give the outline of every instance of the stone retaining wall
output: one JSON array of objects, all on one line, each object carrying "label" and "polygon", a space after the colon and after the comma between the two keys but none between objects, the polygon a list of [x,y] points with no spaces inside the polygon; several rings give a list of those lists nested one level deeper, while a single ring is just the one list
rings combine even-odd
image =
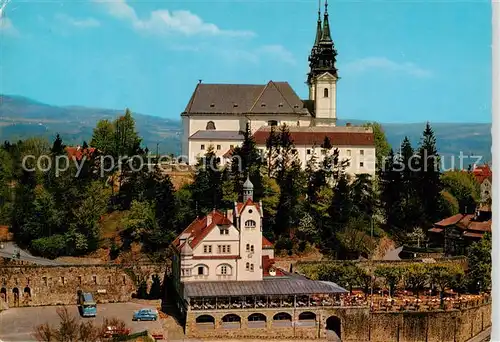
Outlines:
[{"label": "stone retaining wall", "polygon": [[[480,333],[491,325],[491,303],[486,303],[473,308],[436,312],[369,312],[367,307],[306,308],[284,309],[263,309],[219,311],[189,311],[187,315],[186,328],[186,336],[203,339],[250,338],[280,339],[327,339],[332,332],[326,330],[327,326],[341,336],[343,342],[464,342]],[[287,313],[292,317],[292,321],[288,323],[288,327],[278,326],[273,322],[273,317],[278,313]],[[267,318],[262,327],[252,327],[247,318],[254,313],[261,313]],[[303,322],[299,321],[299,314],[307,311],[316,313],[316,320],[310,325],[304,326]],[[221,318],[229,313],[237,315],[241,318],[241,323],[232,323],[230,328],[225,328]],[[196,318],[203,315],[211,315],[215,320],[215,324],[204,324],[196,323]],[[341,321],[339,329],[332,327],[331,323],[326,323],[337,319]]]},{"label": "stone retaining wall", "polygon": [[152,275],[158,275],[163,282],[167,266],[154,264],[129,266],[125,265],[79,265],[57,266],[6,266],[0,267],[0,299],[10,307],[75,304],[77,299],[77,292],[80,290],[84,292],[91,292],[94,296],[97,303],[118,302],[129,301],[137,290],[137,282],[139,278],[146,279],[149,290],[152,284]]}]

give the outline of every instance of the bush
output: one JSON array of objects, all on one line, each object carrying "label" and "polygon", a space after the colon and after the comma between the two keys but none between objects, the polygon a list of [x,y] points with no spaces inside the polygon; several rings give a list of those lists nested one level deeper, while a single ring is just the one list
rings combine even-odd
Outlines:
[{"label": "bush", "polygon": [[36,254],[48,258],[53,259],[64,254],[66,246],[66,240],[63,235],[58,234],[48,237],[40,238],[32,241],[31,246],[32,251]]}]

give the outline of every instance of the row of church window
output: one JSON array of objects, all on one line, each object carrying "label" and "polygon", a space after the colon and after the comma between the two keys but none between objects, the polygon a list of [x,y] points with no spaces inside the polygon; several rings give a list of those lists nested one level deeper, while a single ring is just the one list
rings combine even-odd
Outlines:
[{"label": "row of church window", "polygon": [[[222,146],[220,145],[216,145],[216,149],[218,150],[222,150]],[[200,147],[201,150],[205,150],[205,146],[203,143]],[[230,149],[233,149],[234,147],[234,145],[230,145]]]}]

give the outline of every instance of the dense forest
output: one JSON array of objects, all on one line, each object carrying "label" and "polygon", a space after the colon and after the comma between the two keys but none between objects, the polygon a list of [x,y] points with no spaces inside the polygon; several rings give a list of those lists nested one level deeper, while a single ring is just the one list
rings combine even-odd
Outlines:
[{"label": "dense forest", "polygon": [[[233,150],[233,163],[223,168],[211,147],[194,168],[194,181],[176,190],[161,165],[143,164],[146,157],[151,155],[147,148],[143,148],[131,113],[128,109],[125,114],[112,121],[102,120],[97,123],[90,142],[83,142],[79,159],[60,166],[68,152],[60,135],[51,142],[38,138],[4,143],[0,150],[0,223],[10,226],[16,242],[36,254],[52,258],[67,255],[75,256],[86,255],[104,246],[114,257],[135,243],[141,244],[144,251],[156,258],[165,257],[168,245],[192,220],[215,209],[224,211],[233,207],[234,201],[241,200],[242,185],[248,176],[254,185],[254,200],[264,203],[264,234],[274,243],[279,253],[298,254],[315,247],[325,255],[335,259],[353,259],[371,256],[381,237],[387,237],[401,244],[411,244],[415,241],[425,241],[425,232],[434,222],[455,213],[473,210],[479,198],[479,186],[470,172],[454,171],[442,172],[434,133],[429,123],[423,128],[420,145],[413,147],[408,139],[404,140],[399,150],[393,151],[388,144],[381,126],[376,123],[368,124],[374,129],[377,152],[377,171],[374,177],[367,174],[351,176],[345,172],[348,160],[341,160],[338,149],[326,138],[318,148],[322,158],[313,155],[303,170],[296,154],[294,143],[286,126],[276,127],[267,138],[267,154],[261,155],[247,127],[242,145]],[[103,237],[102,221],[117,213],[124,213],[116,228],[119,238]],[[59,168],[49,167],[58,164]]]}]

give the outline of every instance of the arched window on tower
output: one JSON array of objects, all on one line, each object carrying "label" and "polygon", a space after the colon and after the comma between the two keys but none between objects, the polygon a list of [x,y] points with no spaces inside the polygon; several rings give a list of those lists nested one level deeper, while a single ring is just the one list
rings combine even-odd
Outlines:
[{"label": "arched window on tower", "polygon": [[325,98],[329,97],[329,92],[328,88],[324,88],[324,96]]},{"label": "arched window on tower", "polygon": [[215,125],[213,121],[209,121],[208,123],[207,121],[206,130],[214,130],[216,129]]}]

